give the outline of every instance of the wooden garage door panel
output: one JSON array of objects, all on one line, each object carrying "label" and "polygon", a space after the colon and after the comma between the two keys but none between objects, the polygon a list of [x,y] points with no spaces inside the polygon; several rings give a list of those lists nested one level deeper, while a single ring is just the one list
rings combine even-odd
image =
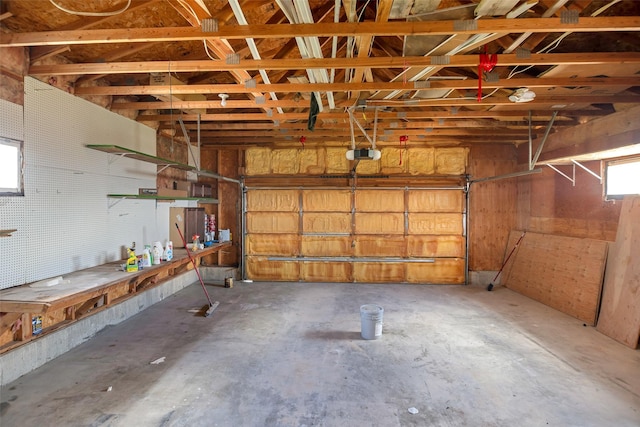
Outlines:
[{"label": "wooden garage door panel", "polygon": [[354,237],[355,243],[355,256],[362,257],[404,257],[406,254],[406,242],[404,236],[392,235],[360,235]]},{"label": "wooden garage door panel", "polygon": [[276,211],[283,212],[297,212],[299,203],[299,190],[252,190],[247,193],[247,211],[253,212],[260,211],[267,211],[272,212]]},{"label": "wooden garage door panel", "polygon": [[357,212],[404,212],[404,190],[388,190],[372,189],[370,190],[356,190],[355,195],[355,208]]},{"label": "wooden garage door panel", "polygon": [[411,283],[444,284],[463,284],[465,281],[465,264],[464,259],[437,259],[434,263],[406,263],[407,281]]},{"label": "wooden garage door panel", "polygon": [[440,235],[444,234],[453,235],[460,235],[463,233],[462,214],[448,213],[410,213],[408,217],[409,227],[409,234],[414,235]]},{"label": "wooden garage door panel", "polygon": [[331,190],[319,189],[317,190],[303,190],[302,194],[303,204],[303,211],[308,212],[351,212],[351,190]]},{"label": "wooden garage door panel", "polygon": [[408,212],[463,212],[464,200],[462,191],[458,190],[409,190],[408,199]]},{"label": "wooden garage door panel", "polygon": [[298,233],[299,213],[279,212],[249,212],[246,214],[247,232],[250,233]]},{"label": "wooden garage door panel", "polygon": [[246,238],[246,247],[248,255],[267,255],[290,256],[297,256],[299,249],[300,236],[296,234],[248,234]]},{"label": "wooden garage door panel", "polygon": [[407,255],[410,257],[464,257],[465,249],[465,240],[463,236],[445,235],[440,236],[418,235],[411,235],[407,237]]},{"label": "wooden garage door panel", "polygon": [[350,233],[351,229],[351,214],[347,213],[329,213],[325,212],[321,213],[313,213],[305,212],[303,215],[303,233],[324,233],[328,234],[335,233]]},{"label": "wooden garage door panel", "polygon": [[404,234],[404,213],[355,213],[355,226],[356,234]]},{"label": "wooden garage door panel", "polygon": [[306,281],[327,282],[352,282],[352,264],[345,262],[301,262],[302,280]]},{"label": "wooden garage door panel", "polygon": [[269,261],[265,256],[247,256],[246,269],[248,278],[252,280],[261,281],[298,281],[300,277],[300,268],[298,262],[290,261]]},{"label": "wooden garage door panel", "polygon": [[377,263],[357,262],[353,264],[353,277],[355,282],[374,283],[401,283],[405,282],[405,265],[402,263]]},{"label": "wooden garage door panel", "polygon": [[301,253],[304,256],[312,257],[333,256],[351,256],[352,251],[351,244],[351,238],[348,236],[302,236]]}]

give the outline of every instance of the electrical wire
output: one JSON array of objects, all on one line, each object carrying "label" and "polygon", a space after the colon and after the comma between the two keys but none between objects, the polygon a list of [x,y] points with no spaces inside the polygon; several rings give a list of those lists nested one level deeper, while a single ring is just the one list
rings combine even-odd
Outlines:
[{"label": "electrical wire", "polygon": [[132,0],[128,0],[125,6],[119,10],[111,12],[91,12],[75,11],[65,8],[57,3],[53,0],[49,0],[52,5],[58,9],[64,12],[69,14],[81,16],[100,17],[108,17],[117,15],[122,13],[126,11],[130,6]]}]

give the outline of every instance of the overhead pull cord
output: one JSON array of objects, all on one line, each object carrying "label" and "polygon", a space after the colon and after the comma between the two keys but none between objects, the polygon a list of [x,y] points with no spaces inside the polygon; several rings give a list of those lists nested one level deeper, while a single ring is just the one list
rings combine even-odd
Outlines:
[{"label": "overhead pull cord", "polygon": [[482,101],[482,81],[483,73],[492,71],[496,65],[498,60],[498,54],[487,54],[487,47],[485,44],[484,49],[484,53],[479,54],[478,77],[478,88],[477,101],[480,102]]},{"label": "overhead pull cord", "polygon": [[400,167],[402,165],[403,155],[403,142],[405,151],[407,149],[408,135],[402,135],[399,137],[400,145],[400,150],[399,154],[400,156],[399,163]]}]

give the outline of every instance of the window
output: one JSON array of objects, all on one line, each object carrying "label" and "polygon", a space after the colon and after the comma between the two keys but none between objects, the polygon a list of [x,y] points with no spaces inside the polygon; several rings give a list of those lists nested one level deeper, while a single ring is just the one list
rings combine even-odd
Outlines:
[{"label": "window", "polygon": [[627,159],[611,161],[607,162],[606,167],[605,188],[606,196],[610,198],[620,198],[624,195],[636,194],[640,194],[640,157],[636,157]]},{"label": "window", "polygon": [[23,195],[23,166],[22,145],[21,141],[0,137],[0,196],[14,196]]}]

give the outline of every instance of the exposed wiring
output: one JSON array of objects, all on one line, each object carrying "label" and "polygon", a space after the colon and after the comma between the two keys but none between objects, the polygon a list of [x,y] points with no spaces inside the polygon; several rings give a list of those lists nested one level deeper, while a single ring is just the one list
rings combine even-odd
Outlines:
[{"label": "exposed wiring", "polygon": [[53,0],[49,0],[52,5],[58,9],[64,12],[69,14],[81,16],[104,17],[114,16],[122,13],[126,11],[130,6],[132,0],[128,0],[126,5],[122,8],[116,11],[108,12],[91,12],[75,11],[65,8],[57,3]]},{"label": "exposed wiring", "polygon": [[219,59],[214,57],[213,57],[210,52],[208,48],[207,41],[203,39],[204,49],[207,55],[210,59],[215,61]]}]

